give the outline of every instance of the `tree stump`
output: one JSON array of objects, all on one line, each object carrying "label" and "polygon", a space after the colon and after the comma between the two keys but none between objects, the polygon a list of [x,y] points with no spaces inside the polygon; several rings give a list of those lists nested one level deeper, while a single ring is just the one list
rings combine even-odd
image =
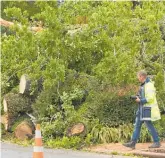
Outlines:
[{"label": "tree stump", "polygon": [[79,135],[83,133],[85,133],[85,125],[82,123],[78,123],[70,127],[69,128],[67,132],[67,136],[74,136]]},{"label": "tree stump", "polygon": [[15,137],[22,140],[27,139],[31,139],[33,136],[33,131],[34,127],[33,129],[32,124],[30,124],[26,121],[21,122],[15,129],[14,132]]}]

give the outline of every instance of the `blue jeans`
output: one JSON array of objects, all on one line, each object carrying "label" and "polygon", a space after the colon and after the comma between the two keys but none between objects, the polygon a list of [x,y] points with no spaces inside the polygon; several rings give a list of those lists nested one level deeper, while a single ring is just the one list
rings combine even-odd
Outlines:
[{"label": "blue jeans", "polygon": [[139,109],[136,113],[135,125],[134,130],[132,137],[132,141],[138,142],[136,141],[138,140],[140,135],[141,127],[143,123],[144,122],[152,136],[154,142],[159,142],[159,138],[158,134],[151,121],[141,121],[140,118],[140,112]]}]

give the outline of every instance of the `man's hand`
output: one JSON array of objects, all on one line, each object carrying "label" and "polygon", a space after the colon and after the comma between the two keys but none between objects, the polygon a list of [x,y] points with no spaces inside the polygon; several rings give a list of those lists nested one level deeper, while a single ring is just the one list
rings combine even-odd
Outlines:
[{"label": "man's hand", "polygon": [[140,102],[140,98],[138,96],[137,99],[135,100],[138,104]]}]

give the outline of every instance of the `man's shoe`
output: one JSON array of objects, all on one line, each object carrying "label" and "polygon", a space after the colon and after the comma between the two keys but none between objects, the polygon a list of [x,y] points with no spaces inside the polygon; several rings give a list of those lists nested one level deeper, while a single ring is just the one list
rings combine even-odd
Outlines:
[{"label": "man's shoe", "polygon": [[151,148],[159,148],[161,146],[160,143],[161,142],[155,142],[150,146],[148,147]]},{"label": "man's shoe", "polygon": [[127,143],[122,144],[124,145],[122,146],[128,147],[132,149],[135,149],[136,142],[135,141],[131,141]]}]

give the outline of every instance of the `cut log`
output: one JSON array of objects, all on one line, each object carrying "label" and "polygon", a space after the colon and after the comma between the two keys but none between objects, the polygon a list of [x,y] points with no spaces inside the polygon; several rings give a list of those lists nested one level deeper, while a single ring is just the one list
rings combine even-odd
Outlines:
[{"label": "cut log", "polygon": [[29,94],[30,92],[30,82],[31,84],[29,77],[28,76],[24,74],[24,75],[21,76],[19,87],[19,93],[24,94]]},{"label": "cut log", "polygon": [[67,132],[67,136],[74,136],[79,135],[85,132],[85,125],[82,123],[78,123],[76,124],[71,127],[70,126]]},{"label": "cut log", "polygon": [[17,117],[19,113],[27,112],[31,111],[31,103],[30,99],[26,97],[21,94],[18,94],[10,93],[6,95],[5,95],[3,100],[4,112],[6,112],[8,116],[8,117],[12,118]]},{"label": "cut log", "polygon": [[[3,20],[5,19],[0,18],[0,25],[5,27],[9,27],[13,25],[14,25],[14,23],[9,21]],[[30,31],[39,32],[43,30],[43,28],[41,27],[31,27],[28,29],[32,30]],[[22,26],[20,25],[19,25],[20,27]]]},{"label": "cut log", "polygon": [[4,97],[3,102],[4,112],[7,112],[7,102],[5,98]]},{"label": "cut log", "polygon": [[7,27],[9,27],[13,25],[14,25],[14,23],[9,21],[3,20],[5,19],[0,18],[0,25]]},{"label": "cut log", "polygon": [[31,139],[33,136],[33,127],[28,122],[24,121],[22,122],[15,128],[14,133],[15,137],[22,140],[27,139]]}]

